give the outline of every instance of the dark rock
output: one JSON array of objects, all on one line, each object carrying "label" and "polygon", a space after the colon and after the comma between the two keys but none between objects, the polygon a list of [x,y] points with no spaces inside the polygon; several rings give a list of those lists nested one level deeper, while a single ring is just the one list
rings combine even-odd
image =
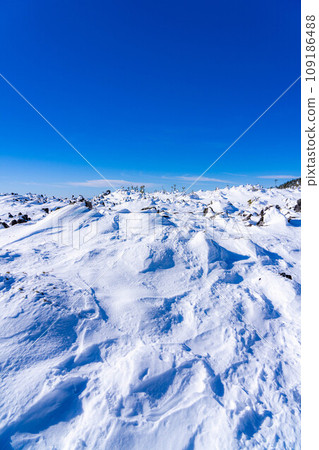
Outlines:
[{"label": "dark rock", "polygon": [[257,221],[257,226],[262,226],[264,223],[264,211],[262,208],[260,215],[261,216],[258,222]]},{"label": "dark rock", "polygon": [[294,208],[294,211],[297,212],[301,212],[301,199],[298,199],[296,204]]},{"label": "dark rock", "polygon": [[0,222],[0,226],[1,225],[5,228],[9,228],[9,225],[5,222]]},{"label": "dark rock", "polygon": [[281,275],[281,276],[288,279],[292,280],[292,276],[283,272],[279,274]]},{"label": "dark rock", "polygon": [[43,211],[48,214],[49,214],[49,208],[42,208],[42,212]]},{"label": "dark rock", "polygon": [[8,216],[9,218],[13,218],[13,216],[9,211]]},{"label": "dark rock", "polygon": [[30,220],[31,220],[28,216],[28,215],[24,214],[26,215],[21,215],[19,219],[13,219],[10,223],[11,226],[18,224],[25,223]]},{"label": "dark rock", "polygon": [[205,207],[203,211],[203,214],[206,216],[210,211],[213,215],[214,213],[214,212],[212,208],[213,207],[207,206],[209,207]]},{"label": "dark rock", "polygon": [[85,206],[91,210],[93,208],[92,203],[91,201],[85,200]]},{"label": "dark rock", "polygon": [[106,190],[104,193],[104,195],[110,195],[111,193],[111,191],[110,190]]},{"label": "dark rock", "polygon": [[145,211],[152,210],[155,212],[159,213],[159,211],[155,206],[151,206],[149,207],[145,207],[141,209],[141,211]]}]

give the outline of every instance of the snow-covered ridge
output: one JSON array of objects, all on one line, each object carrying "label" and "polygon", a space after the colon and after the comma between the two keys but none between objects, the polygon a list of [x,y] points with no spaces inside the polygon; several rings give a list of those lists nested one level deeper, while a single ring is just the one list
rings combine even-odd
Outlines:
[{"label": "snow-covered ridge", "polygon": [[213,191],[200,191],[191,194],[173,193],[144,193],[120,190],[89,199],[63,199],[34,195],[0,195],[0,237],[0,288],[1,298],[0,333],[2,382],[0,448],[112,448],[197,449],[222,448],[298,448],[300,444],[299,316],[300,300],[300,189],[264,189],[251,186],[240,186]]}]

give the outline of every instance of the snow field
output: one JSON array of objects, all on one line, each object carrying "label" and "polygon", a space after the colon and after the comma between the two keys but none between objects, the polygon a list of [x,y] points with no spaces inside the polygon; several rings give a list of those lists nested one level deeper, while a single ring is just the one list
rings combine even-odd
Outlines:
[{"label": "snow field", "polygon": [[26,195],[0,195],[0,221],[8,221],[8,215],[28,214],[32,220],[0,230],[0,274],[1,311],[0,324],[1,364],[0,448],[78,449],[85,448],[110,449],[163,449],[300,448],[300,213],[293,209],[300,196],[300,189],[268,189],[240,186],[213,191],[200,191],[194,194],[164,193],[144,194],[121,191],[94,197],[91,211],[81,200],[70,205],[68,200]]}]

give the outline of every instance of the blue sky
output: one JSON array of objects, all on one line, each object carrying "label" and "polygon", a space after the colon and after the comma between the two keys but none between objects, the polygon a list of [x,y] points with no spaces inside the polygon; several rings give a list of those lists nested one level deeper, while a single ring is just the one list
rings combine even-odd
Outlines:
[{"label": "blue sky", "polygon": [[[206,1],[112,1],[8,0],[1,3],[0,26],[2,73],[98,170],[116,186],[129,183],[146,184],[151,189],[174,184],[187,187],[300,75],[300,5],[296,0],[228,2]],[[4,81],[0,78],[0,145],[1,167],[0,192],[41,192],[60,195],[74,193],[93,194],[107,188],[105,181],[62,140]],[[208,189],[229,184],[260,183],[266,186],[273,185],[275,177],[283,180],[300,175],[300,80],[252,129],[221,158],[194,188]]]}]

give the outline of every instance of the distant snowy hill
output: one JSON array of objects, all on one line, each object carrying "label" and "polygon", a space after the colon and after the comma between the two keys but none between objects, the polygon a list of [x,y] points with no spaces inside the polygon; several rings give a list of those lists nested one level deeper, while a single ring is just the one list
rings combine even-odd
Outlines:
[{"label": "distant snowy hill", "polygon": [[0,281],[1,305],[0,324],[1,368],[0,449],[150,449],[154,450],[213,449],[300,448],[300,204],[300,189],[264,189],[251,186],[240,186],[213,191],[199,191],[193,194],[171,193],[142,194],[134,191],[117,191],[95,197],[89,202],[81,199],[60,199],[34,195],[0,195]]},{"label": "distant snowy hill", "polygon": [[291,180],[282,184],[279,186],[277,186],[281,189],[284,189],[297,187],[301,186],[301,178],[298,178]]}]

